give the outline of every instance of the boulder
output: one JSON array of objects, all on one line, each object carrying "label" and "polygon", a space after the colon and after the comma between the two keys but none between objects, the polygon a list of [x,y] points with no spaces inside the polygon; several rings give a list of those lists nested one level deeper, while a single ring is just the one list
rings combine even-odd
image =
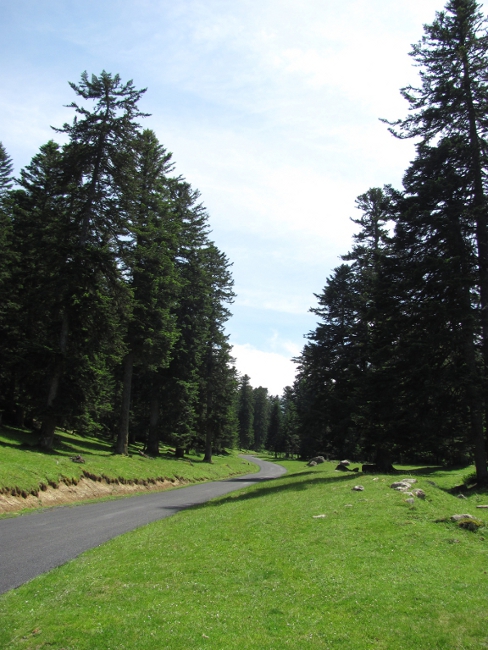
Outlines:
[{"label": "boulder", "polygon": [[425,499],[426,495],[424,491],[421,489],[415,489],[412,491],[415,497],[422,499]]},{"label": "boulder", "polygon": [[451,521],[458,522],[456,521],[460,521],[464,519],[475,519],[472,515],[468,514],[456,514],[452,516],[451,517]]},{"label": "boulder", "polygon": [[405,481],[401,480],[403,481],[399,481],[393,482],[390,486],[391,488],[396,490],[399,491],[405,491],[410,490],[411,486],[410,482]]},{"label": "boulder", "polygon": [[340,461],[340,464],[345,466],[349,466],[350,465],[350,461],[348,460],[344,460]]},{"label": "boulder", "polygon": [[315,462],[315,464],[320,464],[325,462],[325,458],[322,456],[316,456],[309,461],[309,466],[313,466],[310,464],[313,462]]},{"label": "boulder", "polygon": [[343,471],[346,472],[350,471],[347,466],[343,465],[340,462],[336,467],[335,469],[339,471]]}]

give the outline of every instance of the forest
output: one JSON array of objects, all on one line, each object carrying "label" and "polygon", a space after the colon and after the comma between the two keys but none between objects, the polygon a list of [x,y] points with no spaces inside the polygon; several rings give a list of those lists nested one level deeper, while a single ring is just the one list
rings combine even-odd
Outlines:
[{"label": "forest", "polygon": [[47,142],[15,180],[9,154],[0,144],[0,409],[5,423],[37,429],[41,448],[52,449],[57,426],[112,439],[115,453],[127,454],[129,442],[144,441],[146,454],[157,455],[160,441],[173,445],[177,457],[194,448],[210,463],[214,452],[231,447],[309,458],[316,455],[363,460],[386,472],[397,462],[468,464],[474,460],[478,483],[488,483],[486,439],[488,419],[488,236],[487,187],[488,31],[480,6],[475,0],[450,0],[410,52],[420,75],[419,86],[400,89],[408,108],[407,117],[384,121],[394,137],[414,140],[416,154],[404,174],[403,188],[371,187],[357,198],[357,229],[352,248],[332,272],[312,309],[318,320],[297,360],[297,381],[279,397],[269,395],[265,387],[252,388],[248,375],[239,376],[234,366],[226,326],[234,296],[230,261],[210,238],[208,215],[197,191],[181,176],[174,176],[172,158],[153,131],[141,128],[138,102],[145,91],[105,71],[71,84],[74,120],[56,129],[65,143]]},{"label": "forest", "polygon": [[450,0],[431,25],[424,25],[424,36],[410,52],[420,76],[420,85],[400,90],[409,107],[407,117],[386,122],[395,138],[414,138],[416,156],[405,172],[402,189],[372,187],[356,199],[360,215],[355,221],[358,227],[351,250],[342,256],[343,263],[333,270],[311,311],[319,318],[298,360],[298,376],[292,392],[301,454],[306,457],[319,452],[334,458],[351,456],[368,460],[384,471],[390,469],[393,462],[445,463],[457,466],[475,461],[478,485],[488,481],[486,452],[488,345],[488,262],[487,179],[488,38],[485,19],[476,0]]}]

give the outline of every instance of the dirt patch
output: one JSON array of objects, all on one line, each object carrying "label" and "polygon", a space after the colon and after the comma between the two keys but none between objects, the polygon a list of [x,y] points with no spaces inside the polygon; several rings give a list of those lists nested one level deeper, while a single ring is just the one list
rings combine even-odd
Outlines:
[{"label": "dirt patch", "polygon": [[61,482],[57,487],[45,486],[39,490],[37,496],[32,494],[23,495],[0,494],[0,514],[9,513],[28,508],[36,508],[67,504],[79,501],[109,496],[116,496],[128,494],[160,491],[189,483],[182,480],[176,479],[172,481],[164,479],[154,479],[149,482],[134,484],[114,482],[108,482],[104,480],[95,480],[85,477],[80,479],[76,485]]}]

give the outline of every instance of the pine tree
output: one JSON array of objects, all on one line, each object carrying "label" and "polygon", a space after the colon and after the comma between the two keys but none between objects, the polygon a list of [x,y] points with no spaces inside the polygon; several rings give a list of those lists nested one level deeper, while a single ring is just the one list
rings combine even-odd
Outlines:
[{"label": "pine tree", "polygon": [[250,383],[250,377],[246,374],[240,378],[239,395],[238,416],[239,426],[239,446],[243,449],[252,449],[254,444],[254,433],[253,426],[254,412],[253,389]]},{"label": "pine tree", "polygon": [[[484,362],[484,378],[486,382],[488,367],[488,214],[485,190],[486,160],[488,124],[486,117],[488,105],[488,80],[486,74],[488,63],[488,36],[479,4],[474,0],[449,0],[444,11],[437,13],[434,23],[424,26],[425,34],[421,42],[413,46],[411,54],[420,70],[422,84],[420,88],[409,87],[402,89],[402,94],[410,105],[409,117],[390,124],[392,133],[401,138],[420,137],[420,146],[447,138],[463,144],[464,153],[461,171],[466,180],[465,206],[474,229],[477,247],[477,282],[480,296],[482,335],[482,350]],[[476,412],[485,406],[481,403],[472,415],[476,423],[475,446],[475,458],[478,482],[488,483],[487,458],[483,420]]]}]

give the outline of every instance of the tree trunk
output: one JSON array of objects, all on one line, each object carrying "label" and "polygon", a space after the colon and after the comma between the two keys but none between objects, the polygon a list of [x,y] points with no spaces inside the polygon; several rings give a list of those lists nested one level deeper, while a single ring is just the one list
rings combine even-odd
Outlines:
[{"label": "tree trunk", "polygon": [[133,352],[129,352],[124,359],[124,376],[123,383],[122,400],[120,417],[118,435],[115,447],[115,453],[119,454],[128,455],[129,426],[130,407],[131,397],[131,387],[133,371],[134,356]]},{"label": "tree trunk", "polygon": [[40,447],[47,450],[51,450],[54,442],[54,435],[57,417],[54,411],[54,403],[58,394],[59,384],[63,373],[64,365],[64,360],[67,347],[69,328],[67,312],[63,312],[62,318],[58,357],[55,366],[48,393],[46,414],[43,420],[39,442]]},{"label": "tree trunk", "polygon": [[175,457],[178,458],[183,458],[185,453],[184,448],[180,446],[177,446],[175,449]]},{"label": "tree trunk", "polygon": [[155,395],[151,398],[150,409],[149,427],[146,447],[146,453],[152,456],[159,456],[159,432],[158,428],[159,416],[159,397]]}]

